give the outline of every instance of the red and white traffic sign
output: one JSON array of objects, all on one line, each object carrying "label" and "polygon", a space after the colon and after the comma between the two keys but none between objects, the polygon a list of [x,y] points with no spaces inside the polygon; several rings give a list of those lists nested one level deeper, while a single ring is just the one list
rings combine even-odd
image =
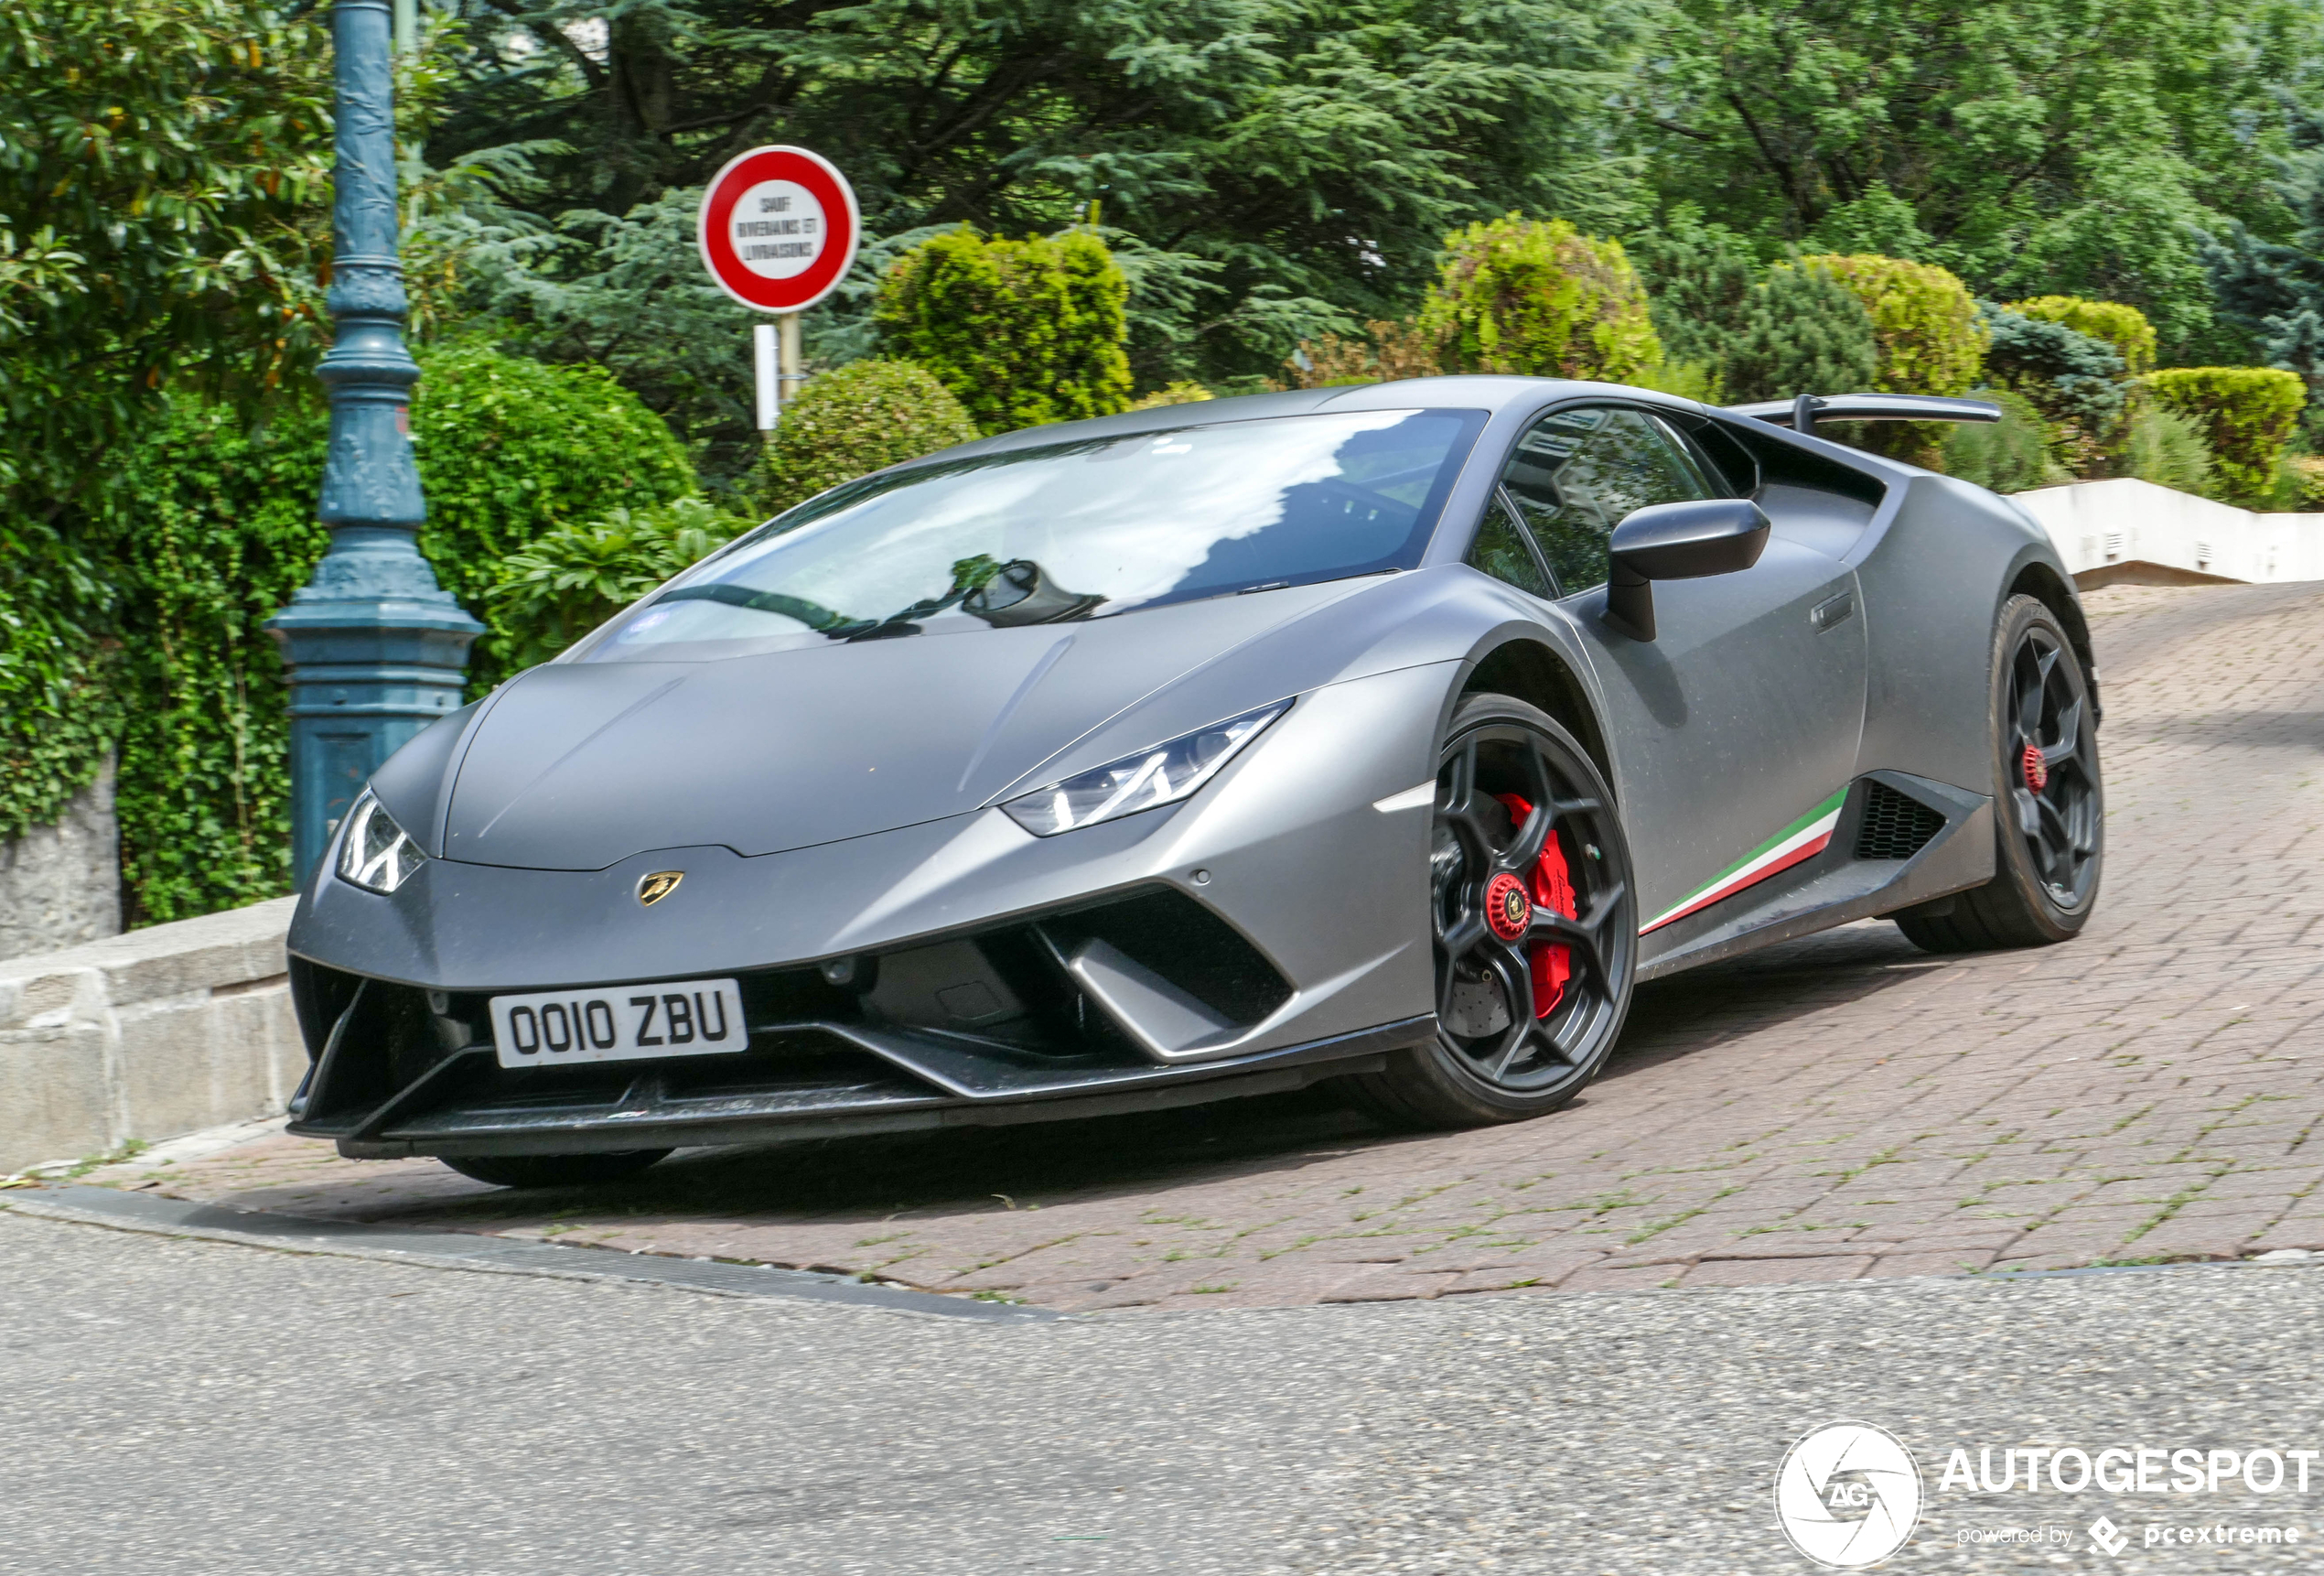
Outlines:
[{"label": "red and white traffic sign", "polygon": [[838,284],[854,259],[861,232],[855,200],[849,183],[829,161],[802,147],[770,146],[750,150],[730,160],[710,182],[698,217],[698,241],[705,265],[719,286],[741,304],[763,311],[792,314],[818,301]]}]

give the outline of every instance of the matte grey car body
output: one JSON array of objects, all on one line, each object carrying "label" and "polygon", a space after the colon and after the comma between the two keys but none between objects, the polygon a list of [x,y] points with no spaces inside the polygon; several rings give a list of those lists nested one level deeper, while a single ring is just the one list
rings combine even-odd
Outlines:
[{"label": "matte grey car body", "polygon": [[[1452,410],[1479,417],[1412,567],[940,638],[845,640],[712,661],[545,664],[427,730],[375,774],[372,793],[422,857],[387,894],[340,879],[336,847],[306,885],[290,935],[295,989],[315,1067],[295,1109],[294,1130],[336,1139],[347,1154],[524,1155],[727,1142],[799,1132],[1016,1121],[1260,1092],[1369,1070],[1436,1031],[1437,993],[1428,911],[1432,809],[1447,726],[1464,695],[1490,690],[1536,706],[1581,740],[1611,786],[1633,856],[1640,978],[1973,888],[1995,876],[1994,629],[2013,594],[2040,598],[2090,661],[2071,581],[2041,530],[2019,509],[1974,486],[1694,402],[1614,385],[1482,376],[1279,394],[1013,433],[920,462],[1307,413]],[[1694,445],[1721,493],[1755,498],[1772,525],[1748,569],[1654,585],[1655,639],[1634,640],[1608,623],[1604,588],[1544,598],[1471,566],[1517,442],[1557,411],[1643,411]],[[500,1066],[488,1008],[494,995],[738,977],[750,998],[748,1048],[731,1055],[533,1071]],[[1034,836],[999,807],[1017,796],[1243,713],[1291,704],[1188,800],[1051,836]],[[1870,816],[1919,827],[1873,850]],[[660,871],[683,880],[649,906],[640,882]],[[1788,864],[1784,837],[1825,839]]]}]

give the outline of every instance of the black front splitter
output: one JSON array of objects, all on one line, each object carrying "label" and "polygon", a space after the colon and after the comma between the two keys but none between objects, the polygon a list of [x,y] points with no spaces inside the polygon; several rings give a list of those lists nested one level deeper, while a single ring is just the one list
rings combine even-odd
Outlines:
[{"label": "black front splitter", "polygon": [[1152,1068],[1029,1096],[972,1098],[939,1096],[881,1098],[860,1108],[737,1111],[736,1100],[695,1101],[643,1096],[624,1099],[619,1111],[587,1117],[527,1113],[502,1125],[480,1126],[471,1117],[448,1131],[420,1116],[400,1132],[395,1120],[365,1119],[354,1132],[290,1123],[290,1133],[334,1139],[340,1154],[350,1159],[589,1153],[772,1142],[777,1140],[999,1126],[1124,1115],[1295,1090],[1322,1080],[1382,1070],[1393,1051],[1425,1042],[1435,1033],[1434,1015],[1424,1015],[1329,1039],[1218,1062]]}]

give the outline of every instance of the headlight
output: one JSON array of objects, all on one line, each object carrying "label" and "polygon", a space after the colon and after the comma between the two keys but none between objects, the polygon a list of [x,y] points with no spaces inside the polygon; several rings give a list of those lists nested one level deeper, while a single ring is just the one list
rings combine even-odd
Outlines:
[{"label": "headlight", "polygon": [[425,857],[389,815],[367,789],[350,812],[336,867],[340,878],[357,886],[378,893],[392,893],[422,865]]},{"label": "headlight", "polygon": [[1184,799],[1197,792],[1243,747],[1289,707],[1288,700],[1233,718],[1004,803],[1001,808],[1037,837],[1090,826]]}]

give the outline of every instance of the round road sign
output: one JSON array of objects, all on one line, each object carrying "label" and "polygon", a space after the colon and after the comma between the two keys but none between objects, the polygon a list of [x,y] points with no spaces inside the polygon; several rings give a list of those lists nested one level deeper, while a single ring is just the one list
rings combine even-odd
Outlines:
[{"label": "round road sign", "polygon": [[717,286],[743,305],[767,312],[793,313],[817,301],[837,285],[855,257],[860,229],[854,192],[839,171],[819,155],[791,146],[752,149],[730,160],[708,185],[698,218],[698,243],[705,264]]}]

